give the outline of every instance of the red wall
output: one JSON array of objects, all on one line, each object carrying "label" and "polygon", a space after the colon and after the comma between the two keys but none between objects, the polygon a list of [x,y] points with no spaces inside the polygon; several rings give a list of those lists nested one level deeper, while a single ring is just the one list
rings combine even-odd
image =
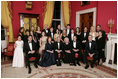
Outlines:
[{"label": "red wall", "polygon": [[97,17],[97,24],[99,24],[103,27],[101,28],[103,29],[108,33],[109,33],[108,20],[110,19],[114,19],[115,21],[115,23],[111,31],[113,32],[111,33],[117,33],[117,1],[99,1],[98,4]]},{"label": "red wall", "polygon": [[81,2],[79,1],[71,1],[71,18],[70,25],[71,23],[71,28],[75,28],[76,26],[76,12],[78,11],[87,9],[95,7],[97,8],[97,17],[96,15],[97,20],[96,18],[97,23],[95,24],[100,24],[103,30],[105,30],[108,34],[109,30],[108,25],[108,20],[112,18],[113,19],[115,20],[115,23],[112,29],[112,33],[117,33],[117,2],[115,1],[91,1],[89,5],[83,6],[81,6]]},{"label": "red wall", "polygon": [[44,1],[33,1],[33,5],[32,10],[26,10],[25,7],[25,1],[12,1],[12,5],[13,19],[12,17],[13,21],[12,20],[13,27],[13,31],[14,37],[18,37],[17,36],[19,32],[20,24],[20,18],[19,13],[25,13],[36,14],[40,14],[39,17],[39,27],[40,25],[42,29],[43,27],[43,15],[44,7],[43,9],[44,3]]},{"label": "red wall", "polygon": [[83,6],[81,6],[81,1],[71,1],[71,18],[70,25],[71,23],[71,28],[75,28],[76,26],[76,12],[82,10],[89,9],[90,8],[97,7],[97,1],[91,1],[89,5]]}]

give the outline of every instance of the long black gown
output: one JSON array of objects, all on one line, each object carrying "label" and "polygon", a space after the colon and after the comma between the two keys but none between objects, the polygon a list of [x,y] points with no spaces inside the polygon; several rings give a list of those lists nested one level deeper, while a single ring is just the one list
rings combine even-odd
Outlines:
[{"label": "long black gown", "polygon": [[102,37],[98,39],[98,37],[96,37],[97,49],[99,54],[98,59],[103,58],[105,58],[104,51],[101,50],[104,49],[105,49],[105,39],[106,38]]},{"label": "long black gown", "polygon": [[50,53],[46,51],[48,50],[52,51],[53,49],[53,44],[46,43],[45,49],[43,53],[42,59],[40,65],[41,66],[43,67],[47,67],[55,64],[55,60],[54,53]]},{"label": "long black gown", "polygon": [[64,51],[69,50],[72,52],[71,48],[72,49],[70,42],[69,44],[64,44],[63,50],[64,52],[64,56],[65,54],[64,59],[64,63],[72,63],[72,58],[71,53],[68,53]]}]

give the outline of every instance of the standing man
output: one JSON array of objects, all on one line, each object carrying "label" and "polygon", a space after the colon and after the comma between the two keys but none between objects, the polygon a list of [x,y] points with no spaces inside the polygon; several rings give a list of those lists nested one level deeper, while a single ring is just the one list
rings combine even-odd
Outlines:
[{"label": "standing man", "polygon": [[46,23],[44,27],[46,28],[42,30],[44,31],[47,37],[48,35],[49,37],[49,32],[48,25]]}]

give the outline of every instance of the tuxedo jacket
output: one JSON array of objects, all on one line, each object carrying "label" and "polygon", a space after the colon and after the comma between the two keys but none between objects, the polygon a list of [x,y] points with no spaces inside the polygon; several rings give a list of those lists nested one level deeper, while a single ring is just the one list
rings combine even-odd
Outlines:
[{"label": "tuxedo jacket", "polygon": [[49,30],[49,34],[48,34],[53,40],[54,38],[54,34],[55,34],[53,30],[53,39],[51,36],[51,32]]},{"label": "tuxedo jacket", "polygon": [[85,45],[85,49],[87,54],[89,53],[93,54],[93,53],[97,54],[97,45],[95,41],[92,41],[91,43],[91,47],[90,49],[89,42],[88,40]]},{"label": "tuxedo jacket", "polygon": [[50,30],[48,29],[47,28],[48,32],[47,34],[45,29],[41,30],[44,32],[45,32],[46,36],[50,36],[49,35]]},{"label": "tuxedo jacket", "polygon": [[63,50],[63,44],[64,43],[60,42],[60,48],[58,48],[58,42],[55,42],[54,45],[54,50],[58,49],[59,50]]},{"label": "tuxedo jacket", "polygon": [[[28,41],[24,43],[24,45],[23,49],[26,54],[27,55],[29,51],[31,51]],[[32,42],[32,50],[34,50],[36,54],[36,51],[37,51],[35,42],[32,41],[31,44]]]},{"label": "tuxedo jacket", "polygon": [[[71,32],[68,36],[70,43],[72,41],[71,36]],[[76,33],[74,33],[74,36],[76,36]]]},{"label": "tuxedo jacket", "polygon": [[73,42],[72,40],[71,45],[72,49],[77,49],[81,50],[81,43],[77,41],[76,42],[76,47],[74,47]]},{"label": "tuxedo jacket", "polygon": [[[68,37],[71,33],[71,29],[70,28],[69,34],[67,35]],[[67,28],[66,31],[67,33]]]},{"label": "tuxedo jacket", "polygon": [[88,40],[89,33],[87,32],[86,31],[86,36],[84,38],[84,32],[82,32],[81,35],[81,41],[86,40]]}]

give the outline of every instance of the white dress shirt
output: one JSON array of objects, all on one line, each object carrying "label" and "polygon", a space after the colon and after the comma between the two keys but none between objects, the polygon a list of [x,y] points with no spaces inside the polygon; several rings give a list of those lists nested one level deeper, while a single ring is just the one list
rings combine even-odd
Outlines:
[{"label": "white dress shirt", "polygon": [[53,32],[51,32],[51,36],[53,39]]},{"label": "white dress shirt", "polygon": [[90,41],[89,44],[90,50],[91,48],[92,43]]},{"label": "white dress shirt", "polygon": [[76,48],[76,42],[73,42],[73,47]]},{"label": "white dress shirt", "polygon": [[67,31],[67,35],[68,35],[70,30],[68,28]]},{"label": "white dress shirt", "polygon": [[45,30],[47,34],[48,32],[47,28],[46,30]]},{"label": "white dress shirt", "polygon": [[60,43],[58,43],[58,49],[60,49]]},{"label": "white dress shirt", "polygon": [[84,32],[84,37],[86,37],[86,32]]},{"label": "white dress shirt", "polygon": [[32,50],[32,43],[29,43],[30,50]]},{"label": "white dress shirt", "polygon": [[71,40],[73,40],[73,38],[74,34],[71,34]]}]

